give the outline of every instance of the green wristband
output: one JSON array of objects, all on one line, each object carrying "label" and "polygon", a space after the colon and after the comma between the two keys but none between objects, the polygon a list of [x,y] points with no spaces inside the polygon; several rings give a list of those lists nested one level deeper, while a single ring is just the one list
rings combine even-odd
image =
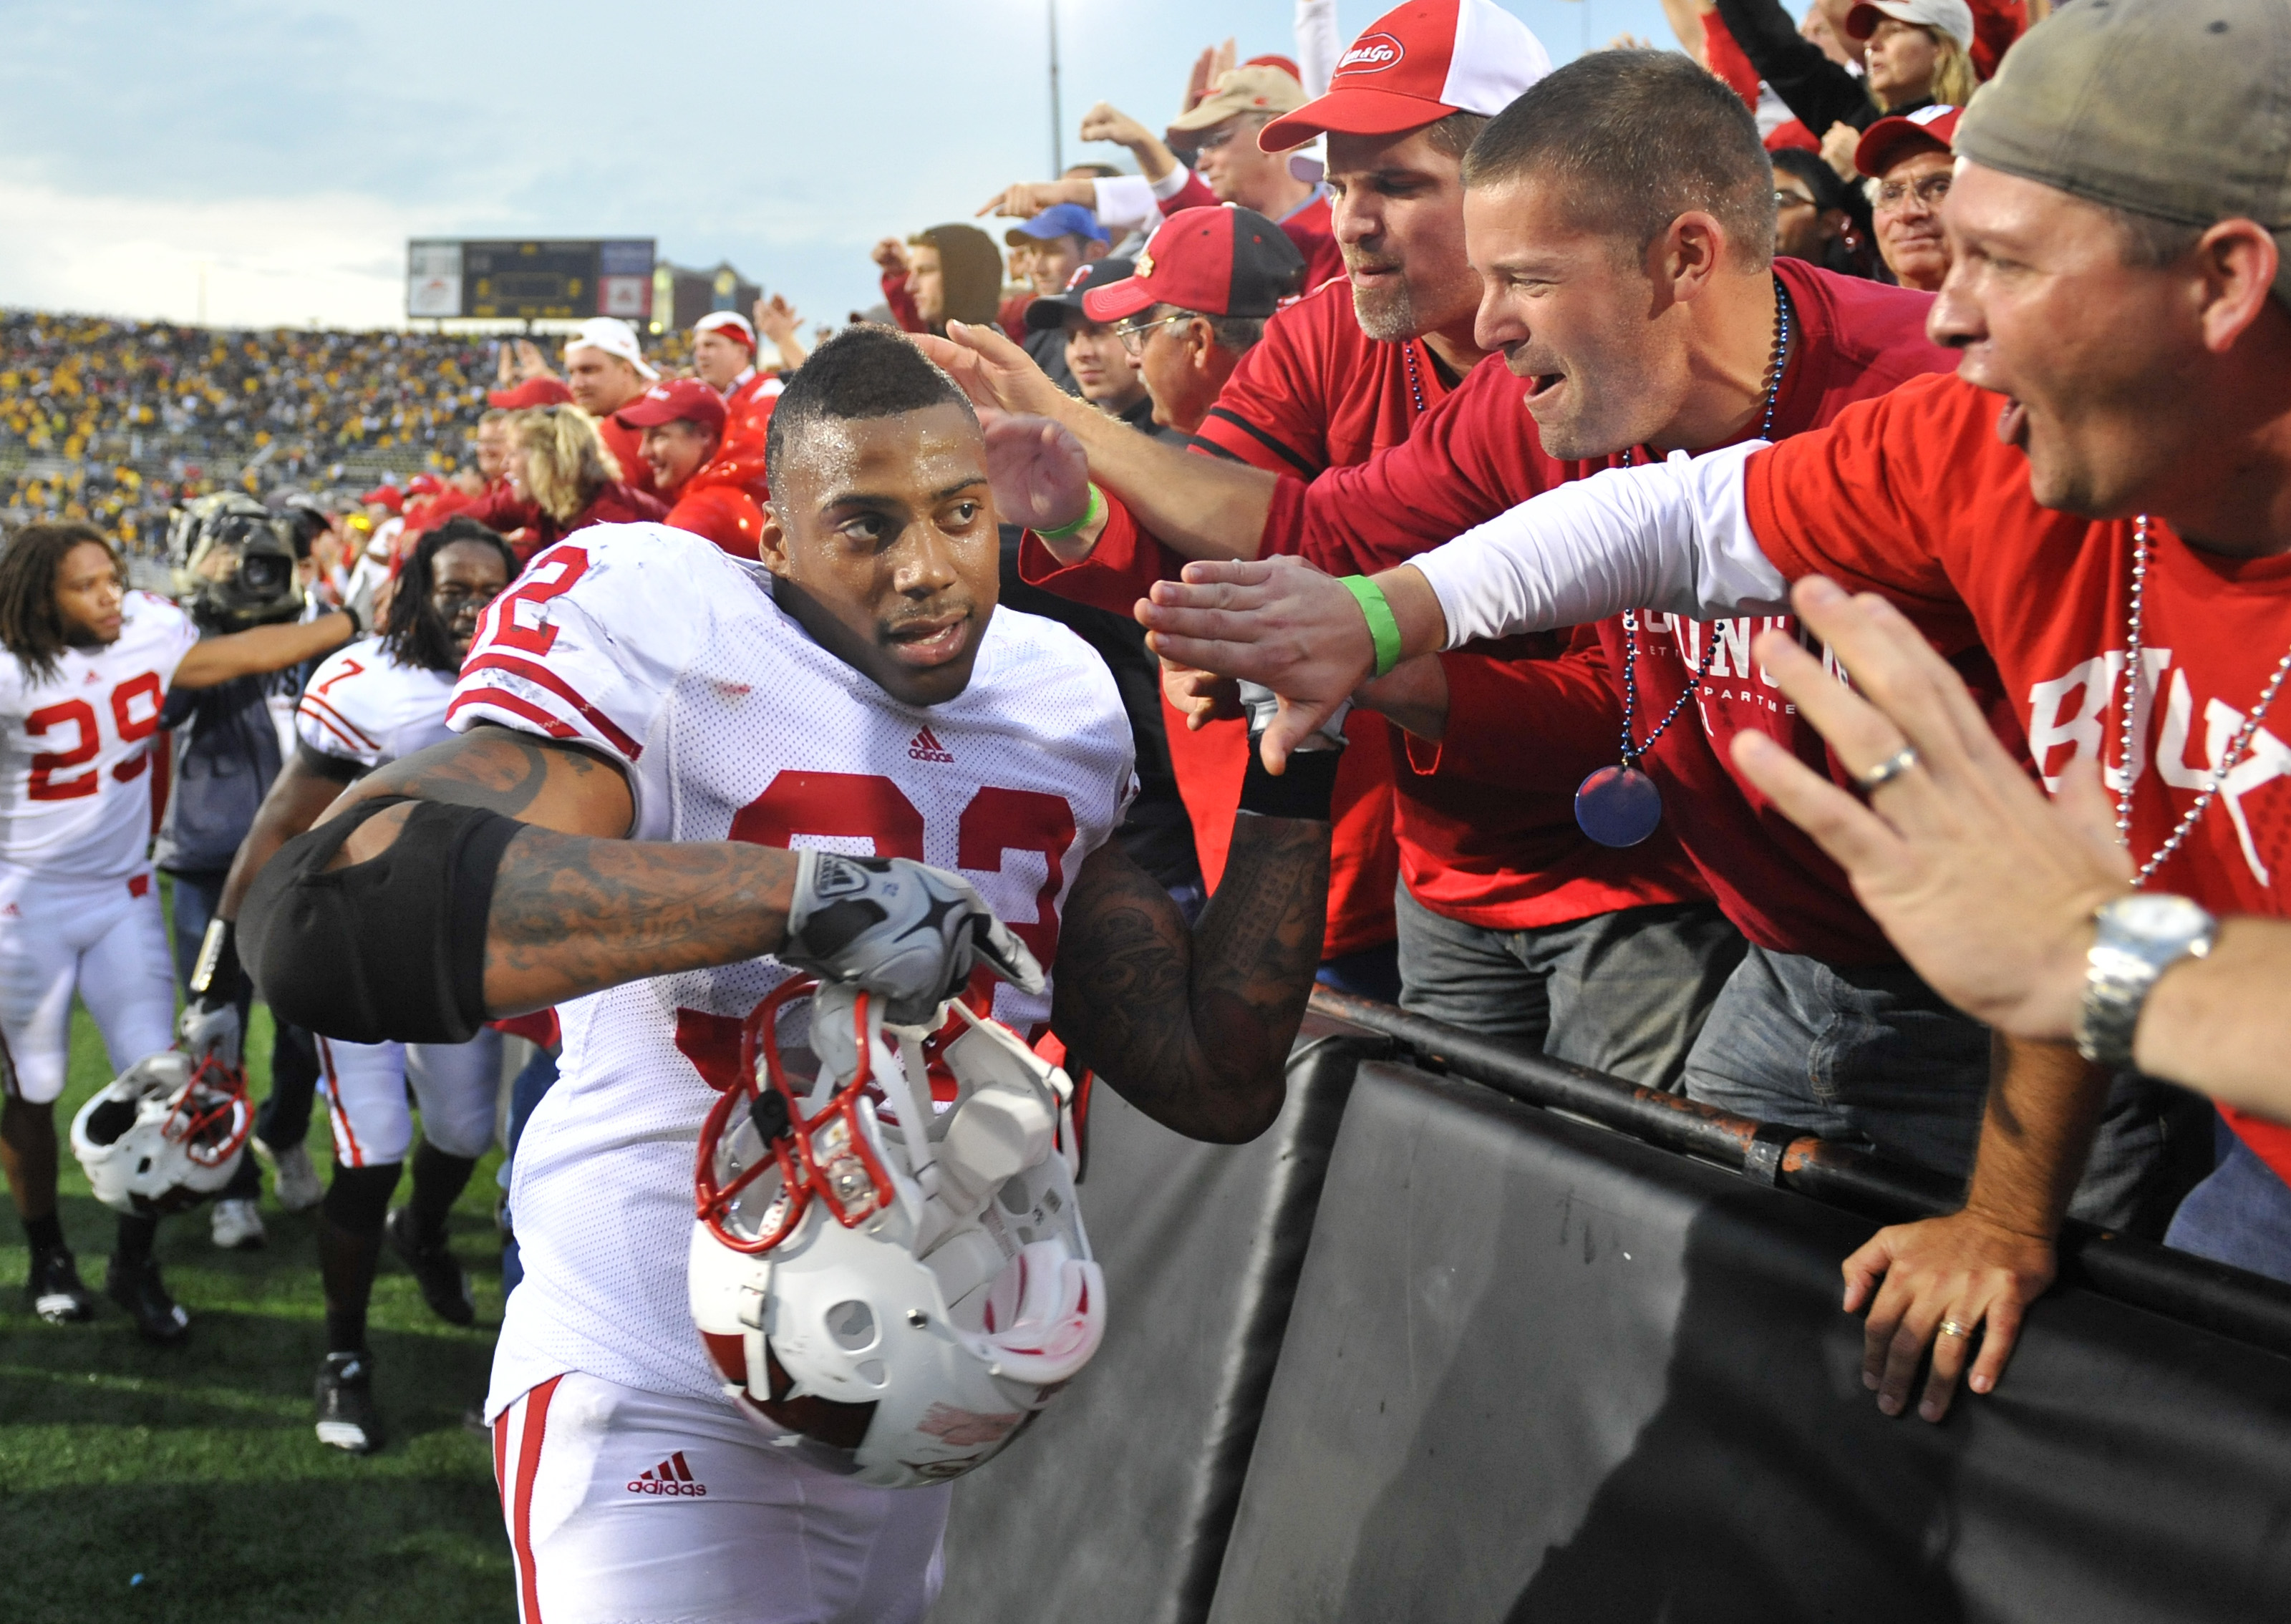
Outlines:
[{"label": "green wristband", "polygon": [[1388,674],[1403,660],[1403,643],[1397,622],[1384,592],[1371,578],[1356,574],[1340,578],[1340,583],[1354,596],[1363,612],[1374,646],[1376,660],[1374,675],[1379,678]]},{"label": "green wristband", "polygon": [[1089,500],[1083,515],[1070,524],[1054,529],[1037,528],[1035,533],[1044,540],[1054,541],[1065,540],[1073,537],[1102,516],[1105,510],[1103,496],[1098,487],[1092,481],[1089,485]]}]

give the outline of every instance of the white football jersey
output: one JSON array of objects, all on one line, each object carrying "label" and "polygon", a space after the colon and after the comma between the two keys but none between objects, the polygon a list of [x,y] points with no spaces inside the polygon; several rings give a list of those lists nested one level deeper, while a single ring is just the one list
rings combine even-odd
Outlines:
[{"label": "white football jersey", "polygon": [[322,755],[354,762],[369,770],[454,737],[445,718],[455,681],[454,674],[400,664],[388,654],[380,637],[374,636],[339,650],[317,668],[304,690],[294,715],[299,740]]},{"label": "white football jersey", "polygon": [[160,713],[175,670],[199,636],[190,619],[166,599],[133,589],[125,594],[123,630],[112,644],[94,649],[69,648],[60,656],[53,678],[34,684],[20,660],[0,653],[0,863],[49,876],[100,879],[130,877],[145,868],[154,822],[152,762],[167,742],[157,732]]},{"label": "white football jersey", "polygon": [[[915,859],[962,873],[1049,967],[1055,958],[1060,910],[1083,860],[1112,835],[1133,791],[1131,734],[1110,674],[1097,656],[1062,626],[1002,609],[992,617],[967,691],[927,709],[901,704],[813,640],[774,603],[765,572],[658,523],[593,527],[540,555],[487,612],[451,702],[455,729],[488,723],[582,742],[624,765],[635,796],[639,840],[725,840]],[[788,970],[768,958],[630,984],[564,1004],[560,1079],[523,1131],[510,1197],[527,1277],[510,1299],[487,1413],[552,1375],[576,1369],[641,1390],[714,1396],[721,1390],[691,1322],[685,1283],[696,1133],[719,1087],[736,1073],[740,1022]],[[1025,1035],[1048,1019],[1049,999],[998,984],[993,1013]]]}]

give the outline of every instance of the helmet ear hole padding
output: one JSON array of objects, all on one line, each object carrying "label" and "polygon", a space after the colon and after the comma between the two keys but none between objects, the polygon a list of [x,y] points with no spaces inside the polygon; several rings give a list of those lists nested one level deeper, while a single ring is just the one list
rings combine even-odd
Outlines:
[{"label": "helmet ear hole padding", "polygon": [[[711,1111],[696,1151],[697,1209],[687,1276],[695,1326],[744,1411],[808,1462],[882,1487],[915,1486],[960,1476],[1001,1451],[1094,1354],[1103,1336],[1106,1298],[1072,1189],[1066,1079],[1007,1028],[962,1008],[929,1034],[886,1028],[863,993],[803,983],[779,988],[752,1014],[744,1046],[751,1062]],[[780,1050],[776,1023],[809,993],[813,1052],[824,1055],[818,1081],[793,1076]]]},{"label": "helmet ear hole padding", "polygon": [[117,1212],[149,1214],[173,1212],[196,1204],[226,1187],[235,1172],[253,1122],[242,1074],[209,1057],[194,1066],[187,1055],[166,1050],[137,1061],[84,1104],[70,1125],[71,1147],[98,1198]]}]

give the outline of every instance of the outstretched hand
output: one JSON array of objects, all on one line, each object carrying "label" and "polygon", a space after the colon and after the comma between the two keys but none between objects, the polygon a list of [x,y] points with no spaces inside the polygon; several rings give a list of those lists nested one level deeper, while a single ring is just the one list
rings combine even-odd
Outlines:
[{"label": "outstretched hand", "polygon": [[1046,418],[1004,413],[989,408],[982,411],[988,472],[997,513],[1001,521],[1036,530],[1064,528],[1081,517],[1089,504],[1089,461],[1086,451],[1072,432]]},{"label": "outstretched hand", "polygon": [[2096,907],[2125,891],[2131,871],[2093,763],[2078,762],[2064,771],[2058,797],[2050,801],[2000,746],[1963,682],[1903,615],[1876,596],[1850,596],[1826,579],[1810,578],[1793,588],[1792,602],[1805,625],[1853,676],[1849,689],[1787,634],[1765,633],[1753,647],[1766,673],[1853,771],[1866,772],[1910,748],[1916,762],[1863,801],[1810,769],[1764,733],[1737,734],[1732,756],[1742,774],[1845,870],[1857,897],[1913,967],[1957,1007],[2017,1038],[2059,1041],[2073,1036]]},{"label": "outstretched hand", "polygon": [[1041,182],[1017,182],[1003,188],[976,211],[975,218],[991,214],[1018,219],[1030,219],[1057,204],[1069,203],[1094,208],[1097,194],[1093,182],[1087,178]]},{"label": "outstretched hand", "polygon": [[1282,697],[1279,712],[1264,732],[1260,751],[1268,772],[1283,772],[1288,755],[1323,726],[1375,668],[1375,649],[1360,604],[1342,584],[1298,558],[1281,556],[1266,560],[1188,563],[1180,581],[1154,582],[1150,598],[1137,604],[1137,618],[1148,630],[1148,645],[1166,661],[1266,685]]},{"label": "outstretched hand", "polygon": [[929,360],[951,375],[977,406],[1018,415],[1054,418],[1071,397],[1052,382],[1025,350],[993,325],[949,321],[945,338],[927,333],[910,335]]}]

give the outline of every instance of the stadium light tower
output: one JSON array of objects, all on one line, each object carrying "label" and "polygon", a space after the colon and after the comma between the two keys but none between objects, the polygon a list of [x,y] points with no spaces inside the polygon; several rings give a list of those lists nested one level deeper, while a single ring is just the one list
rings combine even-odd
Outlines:
[{"label": "stadium light tower", "polygon": [[1049,81],[1050,119],[1052,140],[1052,163],[1049,173],[1054,178],[1063,174],[1063,126],[1059,80],[1059,54],[1057,24],[1057,0],[1047,0],[1049,35]]}]

